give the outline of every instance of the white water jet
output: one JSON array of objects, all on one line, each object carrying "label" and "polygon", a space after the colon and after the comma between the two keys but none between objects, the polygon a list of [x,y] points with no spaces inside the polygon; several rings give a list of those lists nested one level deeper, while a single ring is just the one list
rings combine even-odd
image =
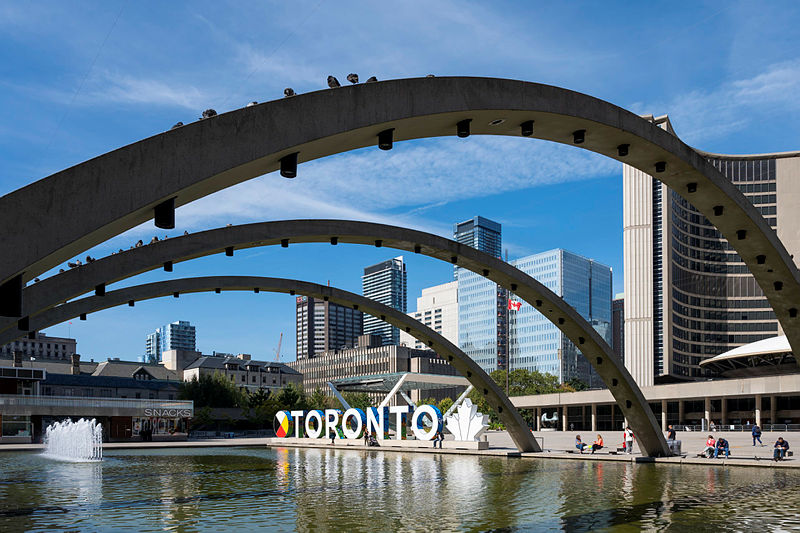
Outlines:
[{"label": "white water jet", "polygon": [[82,418],[77,422],[73,422],[69,419],[52,424],[46,429],[44,441],[45,445],[44,455],[51,458],[65,461],[80,462],[102,461],[102,425],[97,423],[95,419],[88,420]]}]

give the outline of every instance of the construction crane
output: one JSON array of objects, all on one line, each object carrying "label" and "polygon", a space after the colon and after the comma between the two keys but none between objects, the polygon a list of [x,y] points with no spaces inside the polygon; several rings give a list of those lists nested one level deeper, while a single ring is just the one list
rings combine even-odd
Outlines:
[{"label": "construction crane", "polygon": [[282,342],[283,333],[281,331],[279,341],[276,351],[276,361],[279,362],[280,360],[280,354]]}]

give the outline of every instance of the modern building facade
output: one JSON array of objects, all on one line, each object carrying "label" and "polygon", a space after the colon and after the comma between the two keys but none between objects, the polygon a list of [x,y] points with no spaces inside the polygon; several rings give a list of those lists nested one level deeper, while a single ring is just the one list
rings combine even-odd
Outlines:
[{"label": "modern building facade", "polygon": [[[440,358],[431,350],[420,350],[398,345],[382,345],[378,336],[362,335],[359,339],[356,348],[322,353],[316,357],[299,360],[287,364],[302,375],[303,390],[310,395],[318,388],[327,395],[332,394],[327,385],[329,381],[348,378],[373,376],[403,372],[449,375],[457,375],[456,370],[445,360]],[[432,397],[436,398],[436,393],[430,393]]]},{"label": "modern building facade", "polygon": [[[487,372],[507,368],[507,314],[506,291],[489,280],[466,269],[456,266],[453,271],[457,283],[459,347]],[[501,257],[502,249],[502,231],[501,224],[479,216],[454,225],[454,240],[472,247],[496,257]]]},{"label": "modern building facade", "polygon": [[[612,273],[610,267],[562,249],[556,249],[511,261],[512,265],[531,276],[561,297],[592,325],[597,332],[611,345],[612,340],[611,321]],[[556,375],[561,382],[578,379],[592,387],[603,387],[602,382],[586,359],[569,339],[552,323],[531,305],[522,303],[518,311],[510,311],[511,369],[526,369]]]},{"label": "modern building facade", "polygon": [[[458,281],[447,283],[422,289],[421,296],[417,298],[416,311],[407,314],[438,333],[454,344],[458,346]],[[424,349],[427,347],[423,343],[404,331],[400,331],[400,344],[417,349]]]},{"label": "modern building facade", "polygon": [[152,333],[148,335],[146,341],[145,362],[153,363],[161,361],[162,353],[168,350],[190,350],[192,351],[196,349],[196,329],[187,321],[176,321],[158,328]]},{"label": "modern building facade", "polygon": [[[407,272],[403,257],[400,256],[365,268],[362,278],[362,292],[363,296],[405,313],[407,312]],[[400,341],[399,329],[382,321],[379,317],[365,316],[363,320],[363,335],[379,335],[384,345],[397,345]]]},{"label": "modern building facade", "polygon": [[52,359],[69,361],[76,352],[76,340],[72,338],[65,338],[48,336],[42,333],[36,332],[34,339],[25,338],[0,346],[0,357],[12,357],[13,351],[18,351],[25,359],[35,358],[35,360]]},{"label": "modern building facade", "polygon": [[624,297],[622,292],[612,301],[612,348],[616,356],[622,361],[624,361],[624,348],[625,344],[624,331]]},{"label": "modern building facade", "polygon": [[296,358],[301,359],[312,357],[323,352],[342,349],[346,347],[353,347],[358,337],[362,334],[364,317],[361,312],[345,306],[312,297],[300,296],[296,298],[296,337],[297,341]]},{"label": "modern building facade", "polygon": [[[651,176],[624,164],[623,168],[624,216],[625,322],[626,366],[640,386],[678,379],[704,379],[713,376],[712,370],[701,367],[701,361],[742,345],[780,334],[781,330],[768,302],[744,263],[713,225],[686,200]],[[800,256],[800,152],[739,156],[702,153],[706,158],[754,204],[797,262]],[[672,132],[668,117],[652,118],[657,125]]]}]

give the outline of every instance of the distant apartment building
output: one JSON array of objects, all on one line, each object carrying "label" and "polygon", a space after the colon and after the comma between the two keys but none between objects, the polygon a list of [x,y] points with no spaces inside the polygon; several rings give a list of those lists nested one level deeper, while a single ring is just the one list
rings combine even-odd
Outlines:
[{"label": "distant apartment building", "polygon": [[[407,272],[403,257],[400,256],[365,268],[362,278],[362,292],[363,296],[405,313],[407,312]],[[399,330],[376,317],[368,315],[363,318],[363,335],[380,335],[383,345],[394,345],[399,344],[400,340]]]},{"label": "distant apartment building", "polygon": [[[610,345],[612,341],[611,320],[612,273],[610,267],[562,249],[556,249],[514,260],[511,264],[543,284],[576,310]],[[521,368],[554,374],[562,383],[576,378],[593,387],[599,387],[603,385],[586,358],[558,328],[531,305],[523,303],[518,311],[510,311],[511,365],[512,370]]]},{"label": "distant apartment building", "polygon": [[[650,175],[623,164],[625,305],[625,364],[638,384],[644,386],[681,379],[704,379],[714,375],[710,368],[700,366],[701,361],[740,346],[782,333],[769,303],[746,266],[728,242],[691,203]],[[800,152],[740,156],[701,153],[750,200],[774,230],[796,262],[800,259],[800,210],[796,201],[800,196]],[[672,133],[668,117],[650,118],[658,126]]]},{"label": "distant apartment building", "polygon": [[[421,296],[417,298],[416,311],[407,314],[414,318],[441,335],[458,347],[458,296],[457,292],[458,282],[454,281],[447,283],[422,289]],[[400,331],[400,344],[417,349],[426,349],[425,344],[404,331]]]},{"label": "distant apartment building", "polygon": [[625,344],[624,329],[624,299],[623,294],[618,294],[614,300],[612,300],[612,347],[616,356],[622,361],[624,361],[624,348]]},{"label": "distant apartment building", "polygon": [[[458,346],[487,372],[507,368],[507,312],[506,291],[486,278],[469,270],[456,266],[453,272],[457,283],[458,317]],[[479,216],[454,225],[454,240],[472,247],[496,257],[501,257],[502,237],[500,224]]]},{"label": "distant apartment building", "polygon": [[299,295],[296,299],[296,337],[297,341],[296,358],[301,359],[313,357],[320,353],[354,346],[357,338],[362,334],[364,316],[360,311],[328,301]]},{"label": "distant apartment building", "polygon": [[26,337],[9,343],[0,347],[0,357],[11,358],[14,351],[18,351],[26,359],[34,358],[38,360],[52,359],[69,361],[72,355],[76,354],[76,339],[49,336],[42,333],[36,332],[34,340]]},{"label": "distant apartment building", "polygon": [[146,337],[145,358],[145,362],[152,363],[161,361],[162,353],[168,350],[185,350],[194,351],[196,348],[196,329],[187,321],[176,321],[158,328]]}]

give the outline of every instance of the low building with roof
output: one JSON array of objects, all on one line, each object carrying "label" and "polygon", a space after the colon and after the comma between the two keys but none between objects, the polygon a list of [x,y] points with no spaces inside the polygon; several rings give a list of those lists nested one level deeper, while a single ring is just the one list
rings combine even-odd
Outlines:
[{"label": "low building with roof", "polygon": [[236,357],[200,356],[183,369],[183,379],[187,381],[207,375],[221,374],[238,386],[252,392],[262,389],[269,391],[278,390],[290,384],[303,388],[303,375],[293,368],[283,363],[252,360],[248,354],[240,354]]}]

